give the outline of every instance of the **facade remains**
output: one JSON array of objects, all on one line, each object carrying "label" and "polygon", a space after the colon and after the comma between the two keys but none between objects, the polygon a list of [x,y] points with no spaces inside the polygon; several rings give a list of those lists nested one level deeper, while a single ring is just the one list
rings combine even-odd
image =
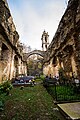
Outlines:
[{"label": "facade remains", "polygon": [[44,64],[45,62],[44,66],[43,71],[44,74],[49,76],[51,74],[53,76],[58,76],[59,74],[59,70],[62,68],[65,72],[66,76],[71,77],[72,77],[73,73],[74,75],[74,76],[78,77],[79,81],[80,79],[80,0],[69,0],[67,8],[59,24],[58,28],[54,37],[46,52],[44,59]]},{"label": "facade remains", "polygon": [[0,83],[8,79],[10,80],[14,77],[20,74],[27,74],[27,66],[26,62],[23,58],[23,52],[22,54],[23,48],[24,47],[20,44],[19,40],[19,36],[16,30],[15,26],[13,22],[12,16],[11,16],[9,8],[6,0],[0,0]]},{"label": "facade remains", "polygon": [[[58,28],[54,37],[50,45],[48,40],[49,36],[45,31],[43,32],[41,40],[42,40],[42,48],[45,53],[43,57],[44,63],[43,72],[44,74],[49,76],[50,74],[53,76],[57,76],[59,75],[59,71],[61,68],[65,71],[65,75],[69,77],[70,77],[74,74],[80,81],[80,0],[69,0],[67,8],[59,24]],[[24,53],[23,52],[23,48],[22,44],[20,44],[19,40],[19,36],[16,30],[15,26],[13,22],[12,16],[11,16],[9,8],[7,3],[6,0],[0,0],[0,83],[8,79],[10,80],[14,77],[20,74],[27,74],[27,64],[25,58],[26,58]]]}]

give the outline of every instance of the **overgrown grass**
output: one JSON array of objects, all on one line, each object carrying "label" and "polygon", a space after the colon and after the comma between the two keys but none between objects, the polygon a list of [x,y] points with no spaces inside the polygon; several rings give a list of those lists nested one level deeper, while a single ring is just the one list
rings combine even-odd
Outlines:
[{"label": "overgrown grass", "polygon": [[53,98],[49,95],[44,87],[40,84],[41,85],[37,85],[33,87],[24,87],[22,91],[20,88],[20,87],[13,88],[10,92],[9,96],[5,96],[5,94],[0,95],[0,98],[3,102],[4,100],[4,110],[0,112],[0,120],[64,120],[64,119],[61,114],[60,114],[58,110],[55,111],[53,108],[57,107],[53,104]]}]

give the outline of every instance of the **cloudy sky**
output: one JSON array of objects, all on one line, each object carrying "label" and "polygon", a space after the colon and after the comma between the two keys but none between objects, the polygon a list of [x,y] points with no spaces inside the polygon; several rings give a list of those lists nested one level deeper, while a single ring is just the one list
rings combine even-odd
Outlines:
[{"label": "cloudy sky", "polygon": [[32,49],[41,49],[41,37],[42,33],[44,30],[49,33],[49,41],[51,42],[52,39],[57,29],[59,22],[61,18],[64,13],[67,6],[67,0],[7,0],[9,5],[9,6],[13,19],[14,22],[17,30],[20,36],[20,41],[25,44],[29,46],[30,45]]}]

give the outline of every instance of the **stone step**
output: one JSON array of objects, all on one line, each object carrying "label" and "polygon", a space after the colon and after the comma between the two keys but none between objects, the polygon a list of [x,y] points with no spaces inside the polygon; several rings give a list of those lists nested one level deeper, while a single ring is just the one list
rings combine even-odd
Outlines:
[{"label": "stone step", "polygon": [[67,119],[78,120],[80,120],[80,102],[75,102],[73,103],[67,103],[57,104],[59,108],[62,112],[64,114],[65,114]]}]

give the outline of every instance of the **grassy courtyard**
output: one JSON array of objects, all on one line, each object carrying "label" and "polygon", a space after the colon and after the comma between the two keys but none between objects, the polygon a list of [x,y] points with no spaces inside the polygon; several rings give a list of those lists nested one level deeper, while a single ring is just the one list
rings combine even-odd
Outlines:
[{"label": "grassy courtyard", "polygon": [[24,87],[22,91],[20,88],[20,87],[13,88],[10,92],[11,93],[7,96],[3,94],[1,95],[0,96],[0,101],[1,99],[4,103],[3,111],[0,111],[0,120],[65,120],[61,114],[60,113],[56,106],[53,102],[53,98],[49,95],[44,87],[40,84],[39,84],[32,87]]}]

